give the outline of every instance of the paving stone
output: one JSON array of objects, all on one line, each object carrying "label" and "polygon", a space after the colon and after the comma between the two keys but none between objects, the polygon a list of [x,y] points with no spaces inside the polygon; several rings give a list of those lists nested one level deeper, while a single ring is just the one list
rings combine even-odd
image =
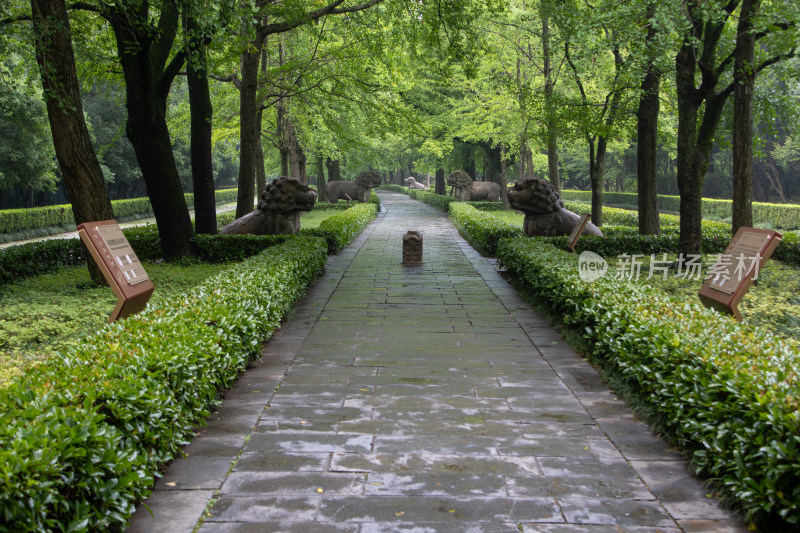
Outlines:
[{"label": "paving stone", "polygon": [[194,491],[187,490],[183,491],[156,491],[147,501],[147,508],[140,505],[129,521],[128,533],[191,533],[202,514],[207,504],[214,495],[214,491],[204,490]]},{"label": "paving stone", "polygon": [[[598,373],[538,313],[530,309],[497,270],[497,261],[479,256],[458,233],[444,213],[403,196],[380,191],[384,206],[377,219],[339,255],[329,257],[325,273],[262,350],[263,358],[253,363],[186,449],[188,456],[173,461],[146,504],[155,511],[155,520],[140,506],[129,531],[191,531],[231,533],[279,532],[454,532],[644,532],[743,531],[740,517],[720,507],[687,472],[680,457],[632,416],[627,405],[610,392]],[[425,234],[424,264],[417,266],[402,265],[402,235],[411,228]],[[215,490],[219,490],[208,517],[202,513]]]}]

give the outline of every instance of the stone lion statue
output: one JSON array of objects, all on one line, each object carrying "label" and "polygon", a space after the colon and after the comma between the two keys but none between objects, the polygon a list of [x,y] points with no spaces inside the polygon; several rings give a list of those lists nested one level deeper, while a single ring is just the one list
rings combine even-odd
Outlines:
[{"label": "stone lion statue", "polygon": [[416,181],[414,177],[409,177],[405,179],[406,186],[410,189],[417,189],[426,190],[430,188],[426,185]]},{"label": "stone lion statue", "polygon": [[447,183],[452,189],[452,196],[456,198],[460,201],[501,201],[501,189],[499,184],[492,182],[483,182],[473,181],[472,177],[466,172],[462,170],[456,170],[447,177]]},{"label": "stone lion statue", "polygon": [[[580,223],[580,216],[564,208],[564,204],[555,188],[547,181],[536,178],[530,178],[516,182],[507,192],[509,203],[513,209],[521,211],[525,214],[523,225],[524,230],[527,236],[545,236],[570,235],[576,225]],[[590,222],[585,227],[583,234],[588,235],[603,236],[602,231],[596,226]]]},{"label": "stone lion statue", "polygon": [[371,171],[365,171],[358,175],[355,181],[334,181],[328,182],[326,187],[327,195],[327,201],[330,203],[335,203],[340,199],[349,199],[354,201],[365,202],[369,201],[371,189],[379,186],[382,182],[382,178],[377,172]]},{"label": "stone lion statue", "polygon": [[288,234],[295,234],[300,228],[300,211],[310,211],[316,201],[317,193],[297,179],[281,177],[267,185],[266,189],[262,194],[256,210],[226,225],[219,233],[224,234],[251,234],[255,235]]}]

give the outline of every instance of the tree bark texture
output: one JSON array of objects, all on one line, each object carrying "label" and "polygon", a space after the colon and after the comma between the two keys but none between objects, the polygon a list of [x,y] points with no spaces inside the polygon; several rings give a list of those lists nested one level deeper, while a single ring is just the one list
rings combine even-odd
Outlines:
[{"label": "tree bark texture", "polygon": [[317,184],[318,202],[327,202],[327,196],[324,163],[324,158],[319,154],[316,158],[317,168]]},{"label": "tree bark texture", "polygon": [[756,38],[753,29],[753,20],[759,8],[760,0],[742,0],[735,48],[734,71],[733,154],[732,217],[732,231],[734,235],[740,227],[752,227],[753,161],[753,101],[755,81],[754,51]]},{"label": "tree bark texture", "polygon": [[557,192],[560,192],[560,178],[558,166],[558,158],[557,135],[556,131],[557,123],[555,115],[555,108],[553,100],[554,86],[550,61],[550,40],[549,19],[547,15],[542,12],[542,40],[543,62],[543,73],[545,80],[544,94],[545,120],[547,147],[548,163],[548,178],[551,183]]},{"label": "tree bark texture", "polygon": [[[326,165],[328,172],[328,181],[341,181],[341,175],[340,162],[337,158],[332,160],[329,156],[326,160]],[[402,184],[402,179],[400,183]]]},{"label": "tree bark texture", "polygon": [[183,63],[183,56],[179,53],[167,65],[178,24],[177,5],[167,3],[160,14],[159,31],[154,35],[150,26],[140,21],[146,21],[147,4],[143,3],[135,9],[145,11],[133,14],[127,11],[121,11],[111,4],[106,5],[106,17],[113,29],[126,86],[126,106],[128,113],[126,133],[134,149],[156,220],[164,256],[168,260],[195,255],[192,240],[194,232],[175,161],[166,119],[166,102],[171,84]]},{"label": "tree bark texture", "polygon": [[240,154],[236,218],[240,218],[253,211],[255,200],[255,184],[258,164],[257,157],[259,149],[261,135],[258,118],[257,92],[258,70],[264,38],[258,32],[255,38],[241,54],[240,113]]},{"label": "tree bark texture", "polygon": [[206,54],[204,38],[195,18],[187,16],[184,21],[189,34],[193,35],[188,44],[191,52],[191,57],[187,65],[187,81],[190,105],[190,147],[194,200],[195,222],[195,232],[199,234],[217,234],[216,207],[212,154],[212,129],[213,109],[210,96],[207,74]]},{"label": "tree bark texture", "polygon": [[[660,88],[660,76],[651,62],[640,85],[641,93],[637,113],[637,145],[638,223],[640,235],[660,234],[660,220],[658,207],[657,186],[657,151],[658,119],[660,108],[659,92]],[[651,24],[647,39],[650,41],[654,38],[655,30]]]},{"label": "tree bark texture", "polygon": [[439,195],[446,195],[446,189],[445,172],[443,168],[437,168],[435,175],[435,193]]},{"label": "tree bark texture", "polygon": [[[79,89],[69,21],[64,0],[31,0],[31,6],[37,59],[55,151],[72,207],[76,224],[113,219],[113,211],[105,186],[103,175],[85,122]],[[106,284],[105,278],[86,250],[87,264],[92,279],[97,283]]]}]

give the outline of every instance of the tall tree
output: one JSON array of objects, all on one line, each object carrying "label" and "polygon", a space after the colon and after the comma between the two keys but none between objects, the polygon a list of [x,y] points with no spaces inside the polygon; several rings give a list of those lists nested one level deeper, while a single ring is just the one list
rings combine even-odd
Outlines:
[{"label": "tall tree", "polygon": [[[70,25],[64,0],[31,0],[31,5],[37,60],[56,154],[70,199],[76,224],[87,222],[113,219],[113,213],[100,166],[85,122],[76,71]],[[105,284],[104,277],[87,252],[89,270],[93,281]]]}]

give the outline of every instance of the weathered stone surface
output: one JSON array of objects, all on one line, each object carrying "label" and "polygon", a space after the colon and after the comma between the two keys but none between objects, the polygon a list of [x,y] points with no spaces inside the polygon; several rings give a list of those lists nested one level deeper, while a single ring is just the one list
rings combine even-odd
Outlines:
[{"label": "weathered stone surface", "polygon": [[[536,178],[529,178],[515,183],[507,192],[510,206],[515,210],[522,211],[525,215],[523,228],[527,236],[545,236],[570,235],[576,225],[580,223],[580,216],[564,208],[563,202],[559,194],[549,182]],[[589,221],[586,226],[583,233],[587,235],[603,236],[601,230]]]},{"label": "weathered stone surface", "polygon": [[417,231],[408,231],[403,237],[403,264],[421,264],[423,260],[423,236]]},{"label": "weathered stone surface", "polygon": [[496,202],[501,200],[501,189],[499,184],[492,182],[482,182],[474,181],[468,173],[462,170],[457,170],[447,177],[447,185],[452,187],[452,195],[460,201],[491,201]]},{"label": "weathered stone surface", "polygon": [[382,182],[381,176],[377,172],[371,171],[365,171],[358,175],[354,181],[334,181],[328,182],[326,186],[327,196],[327,201],[332,204],[340,200],[347,200],[361,202],[365,202],[369,201],[371,189],[379,186]]},{"label": "weathered stone surface", "polygon": [[[187,449],[188,457],[174,462],[149,502],[157,516],[142,530],[189,533],[202,516],[201,532],[380,532],[408,531],[489,533],[502,531],[676,533],[680,531],[744,531],[739,517],[720,508],[667,444],[634,419],[626,405],[606,390],[598,374],[538,315],[521,302],[490,263],[471,249],[441,212],[403,196],[380,192],[389,209],[340,255],[332,257],[315,294],[301,302],[294,316],[265,347],[263,361],[247,372],[211,419]],[[402,235],[411,220],[425,235],[425,263],[412,269],[402,265]],[[204,502],[215,492],[204,487],[216,487],[218,501],[205,513]],[[141,507],[136,519],[150,515]]]},{"label": "weathered stone surface", "polygon": [[248,234],[259,235],[282,234],[295,234],[300,228],[300,211],[310,211],[316,201],[317,193],[297,179],[282,177],[272,181],[262,194],[256,210],[226,225],[219,233],[226,234]]}]

